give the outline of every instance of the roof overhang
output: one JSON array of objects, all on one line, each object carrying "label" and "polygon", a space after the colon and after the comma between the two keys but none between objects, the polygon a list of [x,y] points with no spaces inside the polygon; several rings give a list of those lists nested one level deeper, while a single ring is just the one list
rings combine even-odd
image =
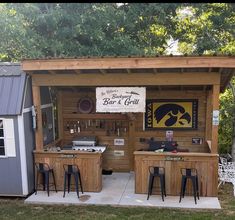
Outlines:
[{"label": "roof overhang", "polygon": [[195,77],[199,77],[196,74],[201,72],[210,74],[215,72],[221,75],[220,85],[222,91],[225,89],[229,82],[235,71],[235,56],[165,56],[161,57],[113,57],[69,58],[31,59],[22,60],[22,70],[32,75],[43,74],[41,75],[49,74],[54,76],[64,74],[68,75],[73,74],[92,74],[90,73],[105,75],[125,73],[129,75],[134,74],[154,74],[177,73],[183,73],[187,72],[191,73],[195,73]]}]

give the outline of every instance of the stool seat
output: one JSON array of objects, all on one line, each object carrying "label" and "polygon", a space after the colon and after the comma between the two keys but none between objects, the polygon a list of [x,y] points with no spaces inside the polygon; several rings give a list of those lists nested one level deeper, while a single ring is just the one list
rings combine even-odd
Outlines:
[{"label": "stool seat", "polygon": [[52,174],[53,180],[53,184],[55,188],[56,193],[57,192],[55,178],[53,169],[51,168],[50,167],[47,163],[35,163],[36,172],[35,187],[35,196],[37,193],[37,189],[39,184],[38,182],[39,174],[41,174],[43,179],[43,189],[44,191],[46,187],[47,189],[47,193],[49,197],[49,187],[50,183],[49,178],[51,173]]},{"label": "stool seat", "polygon": [[148,201],[149,197],[152,193],[152,191],[154,180],[155,177],[159,177],[160,181],[161,192],[162,200],[163,202],[164,200],[164,194],[166,197],[165,182],[165,169],[164,167],[160,167],[150,166],[149,169],[149,176],[148,193],[147,199]]},{"label": "stool seat", "polygon": [[181,168],[181,187],[180,198],[179,202],[181,202],[182,197],[184,198],[186,187],[187,179],[190,179],[192,181],[193,191],[194,198],[195,202],[196,205],[197,203],[197,197],[199,200],[199,191],[198,180],[197,169],[193,168]]},{"label": "stool seat", "polygon": [[76,164],[65,164],[63,165],[64,171],[64,192],[63,197],[65,197],[66,185],[66,178],[68,181],[68,193],[70,192],[71,176],[72,174],[74,177],[76,190],[78,198],[79,198],[79,184],[81,188],[81,192],[83,193],[83,189],[82,184],[80,170]]}]

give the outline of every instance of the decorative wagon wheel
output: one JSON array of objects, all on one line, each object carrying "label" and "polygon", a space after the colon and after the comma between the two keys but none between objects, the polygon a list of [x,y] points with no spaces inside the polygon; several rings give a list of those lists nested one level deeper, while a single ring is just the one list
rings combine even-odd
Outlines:
[{"label": "decorative wagon wheel", "polygon": [[78,111],[81,113],[91,113],[91,110],[92,112],[94,106],[93,101],[92,99],[88,97],[83,97],[85,98],[81,98],[78,102],[77,107],[78,107]]}]

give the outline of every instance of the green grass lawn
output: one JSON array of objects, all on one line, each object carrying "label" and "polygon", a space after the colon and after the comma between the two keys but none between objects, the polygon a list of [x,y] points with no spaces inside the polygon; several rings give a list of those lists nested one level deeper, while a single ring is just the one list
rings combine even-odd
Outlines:
[{"label": "green grass lawn", "polygon": [[172,219],[174,220],[195,219],[199,220],[216,219],[230,220],[235,219],[235,197],[233,197],[233,185],[228,183],[220,187],[219,194],[219,198],[222,208],[222,209],[217,211],[213,210],[194,210],[162,208],[130,207],[105,206],[87,205],[40,205],[24,204],[24,199],[14,198],[0,198],[0,220],[9,220],[18,219],[16,220],[39,219],[47,220],[54,219],[58,220],[75,219],[91,220],[120,219],[146,220],[155,219]]}]

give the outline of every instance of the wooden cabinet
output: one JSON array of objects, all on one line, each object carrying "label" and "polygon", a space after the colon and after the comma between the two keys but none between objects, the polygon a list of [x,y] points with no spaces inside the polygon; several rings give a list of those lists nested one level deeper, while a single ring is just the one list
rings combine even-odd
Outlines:
[{"label": "wooden cabinet", "polygon": [[[50,167],[54,169],[55,176],[57,188],[59,190],[63,190],[64,184],[64,175],[63,164],[77,164],[80,170],[83,187],[83,190],[89,192],[100,192],[102,189],[102,154],[97,152],[83,152],[69,151],[53,152],[35,151],[34,154],[35,158],[35,162],[39,162],[48,163]],[[71,182],[71,189],[74,190],[74,180],[72,177]],[[52,177],[50,180],[52,181]]]},{"label": "wooden cabinet", "polygon": [[[179,196],[181,187],[181,168],[196,168],[198,173],[199,185],[199,192],[200,196],[217,196],[218,174],[218,155],[209,153],[159,153],[143,151],[134,151],[135,159],[135,193],[143,193],[147,194],[149,173],[149,166],[160,166],[165,168],[166,188],[166,194],[173,196]],[[192,188],[191,181],[188,181],[186,189],[186,195],[192,195]],[[154,182],[153,194],[159,194],[159,180]]]}]

